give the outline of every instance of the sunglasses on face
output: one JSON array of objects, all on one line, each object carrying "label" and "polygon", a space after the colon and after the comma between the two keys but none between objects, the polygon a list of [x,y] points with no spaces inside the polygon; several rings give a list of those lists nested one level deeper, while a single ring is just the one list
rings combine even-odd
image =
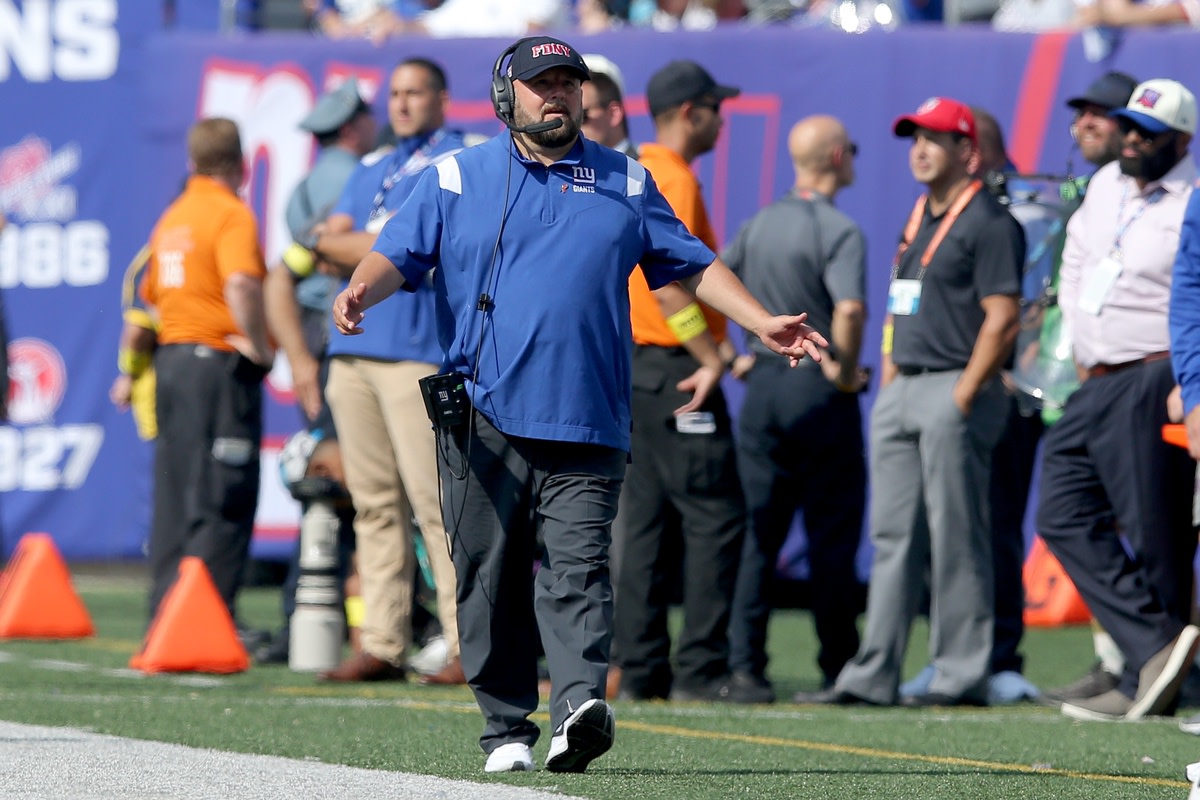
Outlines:
[{"label": "sunglasses on face", "polygon": [[1118,127],[1122,135],[1127,135],[1131,132],[1135,133],[1137,137],[1145,142],[1154,142],[1172,131],[1154,132],[1132,121],[1125,118],[1118,118]]},{"label": "sunglasses on face", "polygon": [[849,154],[851,156],[857,156],[859,152],[859,146],[854,142],[848,142],[844,147],[844,152]]}]

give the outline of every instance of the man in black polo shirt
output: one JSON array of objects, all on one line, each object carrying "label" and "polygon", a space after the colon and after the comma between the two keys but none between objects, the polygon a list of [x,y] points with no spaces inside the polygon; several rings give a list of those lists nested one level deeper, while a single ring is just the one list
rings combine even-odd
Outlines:
[{"label": "man in black polo shirt", "polygon": [[993,633],[993,574],[988,494],[992,451],[1006,425],[1006,398],[997,374],[1010,357],[1017,332],[1021,269],[1026,242],[1018,222],[970,176],[969,165],[977,149],[975,120],[968,106],[947,98],[932,98],[893,125],[896,136],[911,137],[909,161],[914,178],[928,188],[913,210],[894,261],[883,338],[881,390],[873,408],[870,433],[871,539],[875,549],[869,588],[866,629],[860,649],[828,692],[796,697],[798,701],[894,705],[910,626],[921,602],[926,569],[931,593],[930,646],[935,673],[928,693],[902,699],[907,706],[985,704]]}]

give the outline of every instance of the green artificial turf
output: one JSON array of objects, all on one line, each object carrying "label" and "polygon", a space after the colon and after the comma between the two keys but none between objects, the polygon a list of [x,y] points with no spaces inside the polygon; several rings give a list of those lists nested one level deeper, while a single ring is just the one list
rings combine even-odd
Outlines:
[{"label": "green artificial turf", "polygon": [[[233,751],[268,754],[477,781],[525,785],[598,800],[676,800],[680,798],[848,798],[853,799],[940,798],[1181,798],[1187,795],[1183,766],[1200,758],[1200,739],[1179,732],[1176,719],[1156,719],[1138,723],[1075,723],[1049,708],[1031,704],[987,709],[913,710],[798,706],[783,702],[768,706],[742,707],[711,704],[615,703],[619,734],[613,750],[581,776],[537,772],[486,776],[477,742],[482,722],[468,689],[397,684],[329,686],[282,666],[255,666],[244,673],[226,676],[176,674],[147,676],[127,669],[129,657],[139,646],[144,624],[144,585],[140,580],[80,580],[79,589],[98,630],[94,638],[76,641],[0,641],[0,718],[33,724],[78,727],[104,733]],[[818,686],[813,629],[805,611],[781,611],[772,618],[770,674],[781,697]],[[1079,676],[1091,663],[1090,631],[1080,627],[1029,631],[1024,644],[1028,677],[1041,686],[1061,685]],[[252,625],[271,629],[278,624],[279,590],[258,587],[244,592],[240,615]],[[905,678],[924,664],[926,628],[914,629]],[[545,734],[534,751],[543,759],[549,738]]]}]

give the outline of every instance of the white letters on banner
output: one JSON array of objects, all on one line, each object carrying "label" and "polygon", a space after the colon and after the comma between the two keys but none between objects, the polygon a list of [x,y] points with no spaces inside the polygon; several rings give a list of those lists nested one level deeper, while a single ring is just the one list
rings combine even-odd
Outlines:
[{"label": "white letters on banner", "polygon": [[25,0],[19,9],[12,0],[0,0],[0,81],[9,80],[12,67],[29,82],[45,82],[55,77],[65,81],[95,81],[107,79],[115,74],[119,62],[120,43],[116,25],[118,0]]}]

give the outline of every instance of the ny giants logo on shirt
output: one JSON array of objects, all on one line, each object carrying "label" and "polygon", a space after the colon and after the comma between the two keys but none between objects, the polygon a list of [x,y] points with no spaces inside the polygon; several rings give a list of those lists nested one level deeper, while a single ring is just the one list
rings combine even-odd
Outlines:
[{"label": "ny giants logo on shirt", "polygon": [[531,48],[531,57],[536,58],[543,56],[557,55],[570,58],[573,54],[569,47],[560,43],[551,42],[535,45]]},{"label": "ny giants logo on shirt", "polygon": [[578,166],[572,166],[572,191],[579,193],[595,193],[596,174],[593,168]]}]

